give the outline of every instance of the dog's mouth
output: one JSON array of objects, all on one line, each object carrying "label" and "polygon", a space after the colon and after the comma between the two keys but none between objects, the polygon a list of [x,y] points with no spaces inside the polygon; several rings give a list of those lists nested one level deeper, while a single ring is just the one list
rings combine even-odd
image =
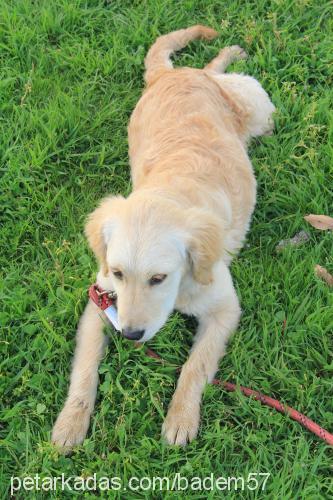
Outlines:
[{"label": "dog's mouth", "polygon": [[118,318],[117,301],[117,295],[115,291],[105,290],[96,283],[91,285],[88,292],[90,298],[101,311],[103,311],[106,316],[115,329],[123,335],[126,339],[141,343],[148,341],[153,338],[163,325],[166,319],[165,320],[161,320],[147,328],[121,328]]}]

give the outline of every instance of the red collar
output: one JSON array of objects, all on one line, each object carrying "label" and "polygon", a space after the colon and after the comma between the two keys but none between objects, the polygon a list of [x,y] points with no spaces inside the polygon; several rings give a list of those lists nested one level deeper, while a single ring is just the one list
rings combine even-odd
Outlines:
[{"label": "red collar", "polygon": [[116,303],[116,295],[114,291],[110,291],[104,290],[96,283],[91,285],[88,292],[90,299],[103,311]]}]

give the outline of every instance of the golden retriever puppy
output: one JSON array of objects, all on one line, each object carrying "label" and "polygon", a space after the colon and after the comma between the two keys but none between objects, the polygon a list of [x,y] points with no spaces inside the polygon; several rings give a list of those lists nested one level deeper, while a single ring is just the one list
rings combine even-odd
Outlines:
[{"label": "golden retriever puppy", "polygon": [[[161,432],[168,443],[184,445],[195,437],[198,431],[201,395],[206,384],[212,380],[224,353],[228,339],[237,326],[241,311],[228,266],[242,245],[248,229],[256,198],[256,182],[247,152],[247,142],[251,137],[271,133],[273,127],[272,114],[275,108],[264,90],[254,78],[238,74],[224,74],[227,64],[246,55],[238,46],[224,48],[216,58],[203,69],[173,68],[170,59],[171,52],[181,49],[191,40],[197,38],[211,39],[218,34],[213,30],[202,26],[196,26],[159,37],[147,54],[145,79],[147,86],[131,117],[128,132],[133,191],[127,199],[120,196],[105,198],[87,220],[86,233],[90,245],[101,266],[96,280],[100,286],[117,294],[118,320],[124,337],[141,342],[149,341],[162,326],[174,309],[197,317],[199,326],[188,361],[184,365]],[[103,319],[101,311],[90,301],[86,307],[78,328],[76,349],[67,401],[54,426],[52,441],[66,450],[84,440],[94,405],[98,381],[98,366],[104,350]]]}]

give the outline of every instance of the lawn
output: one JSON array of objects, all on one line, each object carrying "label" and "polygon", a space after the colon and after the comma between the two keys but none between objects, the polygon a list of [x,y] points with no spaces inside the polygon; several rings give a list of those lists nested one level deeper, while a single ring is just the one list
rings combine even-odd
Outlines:
[{"label": "lawn", "polygon": [[[98,399],[87,439],[71,456],[63,457],[49,444],[51,427],[66,397],[77,322],[86,302],[87,288],[94,280],[96,264],[83,235],[84,219],[106,193],[130,193],[126,127],[131,113],[143,89],[143,59],[148,48],[159,34],[198,23],[217,28],[221,37],[211,42],[195,42],[176,58],[176,64],[203,67],[224,45],[239,44],[250,54],[248,60],[236,63],[232,69],[255,76],[269,93],[277,109],[275,135],[252,142],[250,152],[258,182],[258,201],[246,245],[231,267],[243,308],[242,320],[220,365],[219,377],[269,394],[298,409],[327,429],[333,430],[333,296],[326,284],[314,276],[313,267],[318,263],[333,271],[332,251],[333,233],[314,230],[302,218],[307,213],[333,214],[332,117],[332,4],[321,0],[227,1],[171,0],[124,1],[66,0],[3,0],[0,5],[1,109],[0,121],[1,181],[1,329],[0,498],[7,498],[11,476],[91,476],[120,477],[124,485],[131,476],[187,477],[230,476],[247,478],[249,473],[270,473],[265,491],[231,490],[227,498],[325,499],[333,495],[331,449],[297,423],[244,396],[211,386],[205,388],[199,437],[184,450],[162,444],[159,432],[177,380],[172,366],[163,366],[111,332],[108,350],[101,365]],[[195,327],[193,320],[175,314],[149,345],[175,366],[185,361]],[[228,494],[224,491],[188,491],[181,493],[143,491],[98,493],[105,498],[214,498]],[[303,229],[308,231],[311,239],[302,246],[275,253],[276,244]],[[57,492],[44,493],[43,498],[84,497],[83,492]],[[41,491],[20,492],[15,498],[42,498]]]}]

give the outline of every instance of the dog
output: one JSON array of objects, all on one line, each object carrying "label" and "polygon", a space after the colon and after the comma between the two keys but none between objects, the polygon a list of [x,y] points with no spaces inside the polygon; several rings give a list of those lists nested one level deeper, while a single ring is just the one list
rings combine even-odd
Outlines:
[{"label": "dog", "polygon": [[[173,68],[170,58],[172,53],[185,47],[190,41],[198,38],[212,39],[218,35],[214,29],[198,25],[159,37],[149,50],[145,60],[145,89],[131,116],[128,129],[129,151],[133,189],[128,198],[113,196],[105,198],[89,217],[85,229],[88,242],[99,263],[97,282],[103,289],[116,291],[117,297],[118,319],[124,337],[141,342],[149,341],[158,332],[174,309],[197,318],[198,328],[189,357],[182,368],[174,394],[162,427],[162,435],[168,444],[185,445],[196,437],[199,428],[201,395],[206,384],[212,381],[231,334],[237,328],[241,311],[229,269],[233,257],[242,247],[256,201],[256,181],[247,152],[249,138],[272,133],[274,105],[260,84],[250,76],[223,72],[232,61],[247,57],[239,46],[226,47],[204,69]],[[52,442],[66,450],[82,442],[86,435],[95,401],[98,381],[98,366],[104,352],[104,316],[93,302],[89,301],[78,325],[77,342],[67,400],[54,426]]]}]

